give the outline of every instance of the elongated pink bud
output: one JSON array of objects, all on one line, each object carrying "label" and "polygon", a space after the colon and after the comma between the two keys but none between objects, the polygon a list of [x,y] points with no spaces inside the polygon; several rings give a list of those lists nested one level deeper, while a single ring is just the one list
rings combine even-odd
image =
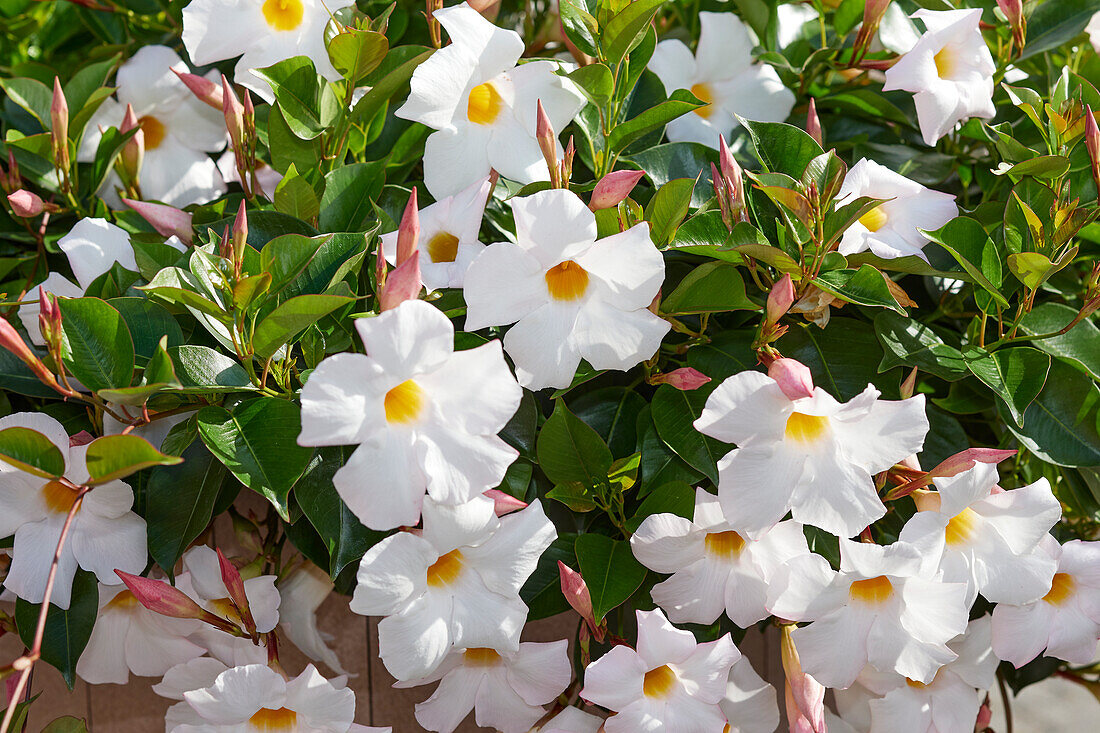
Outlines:
[{"label": "elongated pink bud", "polygon": [[380,298],[382,311],[389,310],[396,307],[402,302],[418,298],[422,285],[419,263],[419,251],[414,251],[411,256],[388,275]]},{"label": "elongated pink bud", "polygon": [[131,104],[127,104],[126,112],[118,131],[125,133],[137,128],[137,131],[125,144],[119,158],[126,182],[135,186],[139,180],[140,172],[143,162],[145,148],[144,139],[144,132]]},{"label": "elongated pink bud", "polygon": [[46,204],[39,196],[32,192],[25,189],[20,189],[6,196],[14,213],[18,216],[24,218],[29,218],[34,217],[42,213],[46,208]]},{"label": "elongated pink bud", "polygon": [[997,0],[997,5],[1002,11],[1009,22],[1014,25],[1023,17],[1023,10],[1021,0]]},{"label": "elongated pink bud", "polygon": [[495,514],[499,517],[525,508],[528,504],[523,501],[497,489],[491,489],[484,492],[484,496],[488,497],[494,501],[494,508]]},{"label": "elongated pink bud", "polygon": [[402,216],[398,231],[396,257],[396,265],[399,267],[407,261],[417,249],[420,225],[418,210],[417,189],[413,187]]},{"label": "elongated pink bud", "polygon": [[1092,174],[1099,190],[1100,188],[1100,130],[1090,106],[1086,105],[1085,141],[1090,158]]},{"label": "elongated pink bud", "polygon": [[913,396],[915,390],[918,371],[918,367],[914,367],[900,385],[900,395],[903,399],[907,399]]},{"label": "elongated pink bud", "polygon": [[659,375],[652,380],[652,383],[657,384],[663,383],[668,384],[682,391],[689,391],[697,389],[710,382],[711,378],[691,367],[682,367],[667,373]]},{"label": "elongated pink bud", "polygon": [[928,472],[929,477],[951,477],[973,468],[977,463],[996,464],[1016,455],[1017,451],[989,448],[970,448],[952,456],[946,459]]},{"label": "elongated pink bud", "polygon": [[123,203],[133,209],[155,229],[158,233],[165,237],[176,236],[186,245],[190,245],[193,239],[192,214],[167,205],[122,198]]},{"label": "elongated pink bud", "polygon": [[560,187],[560,171],[557,158],[557,138],[551,122],[540,100],[538,100],[536,114],[536,137],[549,171],[551,184],[555,188]]},{"label": "elongated pink bud", "polygon": [[18,358],[37,373],[41,370],[52,376],[37,356],[24,341],[18,332],[7,319],[0,318],[0,345]]},{"label": "elongated pink bud", "polygon": [[60,170],[68,171],[70,163],[68,148],[68,137],[69,109],[59,78],[55,76],[53,94],[50,111],[51,123],[51,134],[56,165]]},{"label": "elongated pink bud", "polygon": [[802,670],[798,653],[791,636],[792,624],[784,624],[781,628],[781,657],[785,679],[785,702],[790,733],[825,733],[827,729],[825,719],[824,701],[825,689],[817,680]]},{"label": "elongated pink bud", "polygon": [[221,550],[216,549],[222,579],[228,593],[228,597],[235,607],[246,631],[254,640],[258,639],[256,627],[245,590],[244,582],[239,571],[224,555]]},{"label": "elongated pink bud", "polygon": [[770,325],[776,323],[789,311],[795,300],[796,296],[792,280],[789,274],[784,274],[784,276],[774,284],[767,298],[766,323]]},{"label": "elongated pink bud", "polygon": [[590,210],[594,211],[614,207],[626,199],[637,184],[645,175],[644,171],[626,170],[612,171],[605,176],[597,183],[592,192],[589,205]]},{"label": "elongated pink bud", "polygon": [[39,326],[44,341],[51,346],[58,344],[61,336],[61,327],[62,317],[56,302],[56,297],[43,288],[39,288]]},{"label": "elongated pink bud", "polygon": [[221,627],[228,623],[202,608],[191,598],[180,590],[165,582],[132,574],[116,569],[115,572],[140,604],[149,610],[162,615],[177,618],[200,620]]},{"label": "elongated pink bud", "polygon": [[777,382],[780,388],[789,399],[794,400],[813,396],[814,387],[811,372],[806,366],[794,359],[788,358],[778,358],[770,365],[768,375]]},{"label": "elongated pink bud", "polygon": [[222,108],[227,130],[230,136],[235,153],[241,149],[244,133],[244,109],[235,92],[224,75],[221,76],[223,93]]},{"label": "elongated pink bud", "polygon": [[9,193],[19,189],[21,186],[21,176],[19,167],[14,155],[14,148],[9,146],[7,153],[8,157],[8,168],[5,173],[0,165],[0,188]]},{"label": "elongated pink bud", "polygon": [[822,129],[816,108],[816,103],[813,97],[810,97],[808,107],[806,125],[806,131],[819,145],[823,145],[823,138]]},{"label": "elongated pink bud", "polygon": [[200,101],[220,111],[223,111],[223,102],[224,92],[218,84],[202,76],[172,69],[175,74]]},{"label": "elongated pink bud", "polygon": [[589,627],[597,641],[602,641],[604,634],[604,627],[596,624],[590,593],[581,574],[558,560],[561,590],[565,598],[570,605],[581,617]]}]

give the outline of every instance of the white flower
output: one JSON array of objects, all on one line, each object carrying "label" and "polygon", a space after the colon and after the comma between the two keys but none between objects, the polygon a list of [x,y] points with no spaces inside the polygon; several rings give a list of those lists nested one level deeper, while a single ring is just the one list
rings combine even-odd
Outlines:
[{"label": "white flower", "polygon": [[839,246],[840,254],[849,255],[869,250],[876,256],[888,259],[914,255],[927,260],[922,250],[928,240],[919,230],[935,231],[957,216],[958,210],[954,202],[954,196],[929,189],[871,160],[861,159],[848,172],[837,198],[848,204],[863,196],[887,200],[862,216],[846,230]]},{"label": "white flower", "polygon": [[517,410],[523,393],[507,366],[498,339],[466,351],[454,351],[454,326],[442,312],[424,301],[412,300],[372,318],[363,318],[354,322],[369,355],[346,353],[327,358],[316,367],[302,391],[302,430],[297,442],[307,446],[359,444],[347,463],[336,472],[333,483],[350,510],[368,527],[381,530],[417,524],[425,491],[436,501],[460,505],[498,485],[519,453],[496,435]]},{"label": "white flower", "polygon": [[736,661],[731,669],[724,698],[718,703],[727,720],[728,726],[724,733],[774,733],[779,725],[780,717],[775,688],[760,678],[746,657],[742,657]]},{"label": "white flower", "polygon": [[924,556],[935,549],[898,542],[886,547],[840,539],[841,570],[835,573],[821,556],[811,555],[795,558],[777,571],[769,591],[769,609],[778,617],[795,621],[813,621],[791,632],[804,670],[826,687],[845,688],[852,684],[867,664],[882,672],[896,672],[917,682],[930,684],[939,668],[958,656],[946,644],[966,629],[968,608],[965,603],[966,585],[942,582],[930,572]]},{"label": "white flower", "polygon": [[264,68],[294,56],[305,56],[312,60],[317,72],[328,80],[335,81],[341,78],[329,60],[324,41],[324,30],[333,12],[352,4],[351,0],[194,0],[182,10],[183,24],[182,40],[193,63],[202,66],[239,56],[234,73],[235,82],[251,89],[270,103],[274,98],[268,83],[252,73],[253,69]]},{"label": "white flower", "polygon": [[[257,182],[261,189],[260,193],[269,199],[273,198],[274,192],[284,176],[263,160],[257,160],[255,173]],[[241,183],[239,172],[236,167],[235,157],[232,150],[227,150],[218,159],[216,163],[219,171],[226,183]]]},{"label": "white flower", "polygon": [[[193,413],[187,412],[160,418],[131,429],[129,434],[143,438],[156,448],[160,448],[164,440],[173,427],[189,419]],[[102,418],[104,435],[115,435],[120,434],[131,424],[121,422],[104,411]],[[112,409],[118,412],[120,406],[113,403],[109,403]]]},{"label": "white flower", "polygon": [[660,79],[668,93],[678,89],[689,89],[698,99],[709,104],[669,122],[666,133],[669,140],[696,142],[717,150],[719,136],[728,138],[732,130],[740,126],[734,115],[757,121],[782,122],[790,114],[795,102],[795,94],[785,87],[774,69],[770,65],[753,63],[751,53],[754,44],[744,23],[731,12],[700,12],[700,39],[694,57],[687,45],[678,40],[665,40],[658,43],[648,66]]},{"label": "white flower", "polygon": [[920,451],[928,426],[922,394],[904,401],[882,401],[873,385],[843,405],[822,389],[813,387],[807,369],[791,359],[780,360],[806,375],[794,386],[788,377],[781,382],[757,371],[743,371],[725,380],[708,398],[704,410],[693,425],[702,433],[739,446],[719,461],[719,499],[732,529],[753,536],[775,524],[790,510],[795,520],[844,537],[852,537],[883,515],[886,510],[874,487],[871,476]]},{"label": "white flower", "polygon": [[900,540],[923,544],[928,538],[944,546],[940,567],[945,581],[966,583],[968,588],[967,603],[971,605],[979,592],[991,602],[1019,604],[1037,600],[1050,591],[1057,563],[1038,546],[1061,515],[1061,508],[1045,477],[1026,487],[994,493],[998,478],[995,464],[977,463],[973,468],[954,477],[934,479],[938,492],[915,496],[919,510],[907,523],[900,534]]},{"label": "white flower", "polygon": [[746,628],[770,615],[765,607],[768,581],[776,568],[790,558],[809,552],[801,524],[791,521],[779,523],[755,540],[745,538],[731,529],[722,512],[717,498],[702,488],[697,488],[693,522],[670,513],[650,515],[641,524],[630,540],[633,553],[643,565],[658,572],[671,573],[671,577],[652,588],[652,598],[675,623],[713,624],[724,611],[739,627]]},{"label": "white flower", "polygon": [[997,69],[979,28],[982,9],[937,11],[921,9],[911,16],[923,20],[927,29],[914,46],[886,71],[883,91],[903,90],[913,92],[921,134],[926,144],[933,145],[959,122],[974,117],[991,118],[996,112],[992,99],[994,87],[992,75]]},{"label": "white flower", "polygon": [[[132,512],[133,492],[129,484],[116,480],[97,485],[85,494],[72,522],[60,556],[50,602],[63,609],[69,608],[72,583],[78,566],[94,573],[102,583],[118,583],[115,569],[139,574],[146,565],[146,521]],[[3,585],[27,602],[42,603],[50,567],[65,521],[78,493],[59,481],[43,479],[0,461],[0,537],[14,536],[11,565]],[[61,423],[44,413],[17,413],[0,419],[0,430],[15,427],[29,428],[42,434],[59,449],[65,461],[64,479],[79,487],[90,478],[84,461],[88,446],[70,446],[69,437]]]},{"label": "white flower", "polygon": [[525,184],[549,178],[549,172],[535,135],[537,101],[541,102],[555,130],[564,129],[585,103],[571,83],[554,74],[560,63],[543,59],[516,66],[524,50],[524,42],[516,32],[496,27],[464,2],[435,12],[434,16],[448,32],[452,43],[437,51],[413,72],[408,100],[394,114],[437,130],[427,138],[424,154],[424,182],[429,192],[437,199],[457,193],[496,170],[505,177]]},{"label": "white flower", "polygon": [[777,28],[777,40],[779,47],[784,48],[802,37],[806,25],[813,20],[817,20],[819,16],[817,10],[810,5],[792,4],[778,5],[776,16]]},{"label": "white flower", "polygon": [[1088,36],[1090,43],[1096,52],[1100,54],[1100,11],[1092,16],[1085,29]]},{"label": "white flower", "polygon": [[325,643],[332,638],[318,629],[316,610],[333,591],[333,585],[327,573],[308,562],[291,572],[278,586],[280,598],[279,609],[279,622],[289,640],[311,659],[322,662],[338,674],[348,674],[341,665],[335,652]]},{"label": "white flower", "polygon": [[28,291],[23,300],[32,302],[19,306],[18,315],[33,344],[45,345],[38,322],[40,289],[60,297],[82,297],[86,289],[99,277],[111,269],[116,262],[126,269],[134,271],[138,269],[128,233],[103,219],[95,218],[85,218],[78,221],[67,234],[59,239],[57,244],[67,258],[78,284],[72,283],[69,279],[58,273],[50,273],[44,281]]},{"label": "white flower", "polygon": [[[172,49],[165,46],[151,45],[140,48],[117,72],[115,99],[106,99],[90,120],[79,150],[78,161],[93,162],[104,130],[121,125],[128,104],[132,106],[142,129],[145,150],[139,178],[142,197],[178,207],[212,201],[227,191],[226,185],[210,153],[220,151],[225,147],[227,136],[224,119],[218,111],[198,100],[172,71],[189,72],[189,68]],[[114,206],[122,205],[114,191],[120,180],[113,172],[103,183],[103,196]]]},{"label": "white flower", "polygon": [[648,224],[643,223],[598,241],[595,217],[576,194],[557,188],[512,201],[518,243],[493,243],[469,266],[463,290],[467,304],[466,330],[516,323],[505,336],[504,348],[513,359],[520,384],[533,389],[569,386],[582,357],[597,369],[628,369],[653,355],[670,325],[647,310],[664,280],[664,259],[650,240]]},{"label": "white flower", "polygon": [[636,611],[638,631],[637,650],[619,644],[587,667],[581,697],[588,701],[617,712],[606,720],[604,727],[607,733],[715,733],[724,729],[727,720],[720,704],[726,693],[731,668],[741,657],[728,634],[713,642],[697,644],[692,633],[673,627],[660,610],[640,611]]},{"label": "white flower", "polygon": [[1040,545],[1045,552],[1058,561],[1058,571],[1054,577],[1051,589],[1042,599],[1023,605],[998,604],[993,611],[993,647],[995,655],[1019,668],[1045,650],[1045,655],[1080,665],[1094,661],[1100,629],[1100,542],[1070,541],[1061,546],[1049,535]]},{"label": "white flower", "polygon": [[[419,260],[422,283],[430,291],[445,288],[462,288],[468,266],[486,247],[478,239],[485,205],[491,193],[489,179],[476,181],[460,193],[446,197],[420,210],[418,248],[421,254]],[[391,264],[396,264],[397,230],[380,236],[386,260]]]},{"label": "white flower", "polygon": [[565,707],[540,729],[539,733],[598,733],[602,724],[604,723],[604,719],[592,714],[584,712],[575,707]]},{"label": "white flower", "polygon": [[474,648],[452,652],[432,674],[424,678],[398,684],[399,687],[411,687],[439,680],[439,685],[429,699],[415,706],[416,719],[424,729],[441,733],[452,733],[472,709],[477,726],[496,729],[508,733],[526,733],[546,712],[543,706],[556,698],[569,684],[572,674],[567,640],[548,643],[521,643],[516,651],[499,652],[489,648]]},{"label": "white flower", "polygon": [[101,583],[99,587],[99,609],[90,638],[77,663],[76,672],[85,681],[92,684],[111,683],[126,684],[130,673],[147,677],[161,677],[172,667],[200,656],[206,650],[185,638],[199,627],[199,622],[162,616],[143,607],[124,585],[107,585]]},{"label": "white flower", "polygon": [[386,616],[378,625],[380,656],[388,671],[400,681],[429,676],[452,648],[490,648],[500,652],[516,651],[528,608],[519,597],[519,590],[535,568],[540,555],[557,535],[553,525],[546,517],[538,500],[519,512],[497,519],[492,500],[481,496],[459,507],[440,504],[428,497],[423,504],[423,529],[421,533],[399,532],[374,545],[362,559],[350,608],[358,614]]}]

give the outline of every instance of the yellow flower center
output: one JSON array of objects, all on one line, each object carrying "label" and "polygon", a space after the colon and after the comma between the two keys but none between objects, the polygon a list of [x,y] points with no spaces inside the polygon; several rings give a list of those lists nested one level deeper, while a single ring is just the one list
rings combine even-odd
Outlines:
[{"label": "yellow flower center", "polygon": [[906,684],[910,687],[916,689],[925,689],[928,685],[919,681],[906,678]]},{"label": "yellow flower center", "polygon": [[242,620],[235,606],[230,598],[226,597],[208,601],[209,609],[214,613],[234,623],[241,624]]},{"label": "yellow flower center", "polygon": [[673,688],[676,678],[675,672],[667,665],[662,665],[645,673],[643,681],[643,691],[645,696],[650,697],[663,697],[669,693]]},{"label": "yellow flower center", "polygon": [[409,424],[417,420],[424,406],[425,396],[423,392],[416,382],[410,379],[399,384],[388,391],[384,398],[384,409],[387,421],[391,423]]},{"label": "yellow flower center", "polygon": [[586,292],[589,280],[588,273],[579,265],[571,260],[566,260],[551,268],[546,272],[545,277],[549,293],[553,299],[567,301],[576,300],[582,297]]},{"label": "yellow flower center", "polygon": [[1052,605],[1063,605],[1075,592],[1076,586],[1076,582],[1073,576],[1067,573],[1056,573],[1053,578],[1052,587],[1050,591],[1044,596],[1043,600]]},{"label": "yellow flower center", "polygon": [[143,134],[144,150],[153,150],[160,146],[165,136],[165,127],[158,119],[149,115],[139,118],[138,122]]},{"label": "yellow flower center", "polygon": [[128,589],[118,592],[106,605],[106,607],[124,610],[129,610],[139,606],[139,603],[134,595]]},{"label": "yellow flower center", "polygon": [[284,707],[277,709],[262,708],[251,717],[248,722],[251,730],[267,732],[292,732],[297,730],[297,713]]},{"label": "yellow flower center", "polygon": [[492,82],[486,82],[475,87],[470,91],[467,108],[467,115],[470,122],[483,125],[492,124],[497,118],[504,106],[504,101]]},{"label": "yellow flower center", "polygon": [[876,232],[884,226],[885,226],[888,220],[888,215],[883,210],[880,205],[869,211],[859,218],[859,222],[867,229],[872,232]]},{"label": "yellow flower center", "polygon": [[463,557],[460,551],[456,549],[438,558],[427,570],[427,585],[434,587],[442,587],[450,584],[458,577],[462,570],[462,563]]},{"label": "yellow flower center", "polygon": [[851,599],[870,604],[879,604],[889,599],[893,593],[893,587],[891,581],[885,576],[878,576],[873,578],[855,581],[850,586],[849,594]]},{"label": "yellow flower center", "polygon": [[975,533],[979,519],[978,515],[972,510],[968,508],[951,518],[945,529],[945,540],[948,545],[953,546],[964,544],[970,540]]},{"label": "yellow flower center", "polygon": [[804,444],[814,443],[820,439],[827,430],[829,423],[828,417],[818,416],[794,412],[789,417],[786,423],[785,434],[787,438]]},{"label": "yellow flower center", "polygon": [[946,46],[934,55],[934,61],[937,71],[938,76],[942,79],[947,79],[952,77],[956,67],[956,58],[954,52],[950,46]]},{"label": "yellow flower center", "polygon": [[456,236],[448,232],[439,232],[430,239],[427,245],[427,249],[430,260],[434,263],[450,262],[454,262],[456,258],[459,240]]},{"label": "yellow flower center", "polygon": [[706,535],[705,544],[706,551],[711,555],[718,558],[731,559],[736,557],[744,547],[746,541],[735,531],[725,531]]},{"label": "yellow flower center", "polygon": [[288,31],[296,29],[302,22],[304,11],[302,0],[266,0],[261,8],[266,21],[273,30],[280,31]]},{"label": "yellow flower center", "polygon": [[494,666],[499,662],[501,658],[499,653],[493,649],[489,648],[471,648],[464,651],[464,660],[467,666],[482,667]]},{"label": "yellow flower center", "polygon": [[80,493],[59,481],[51,481],[43,485],[41,492],[48,511],[59,514],[68,514]]},{"label": "yellow flower center", "polygon": [[713,94],[709,86],[705,83],[698,83],[691,86],[691,93],[706,104],[705,105],[694,109],[694,113],[705,119],[711,117],[715,110],[713,103]]}]

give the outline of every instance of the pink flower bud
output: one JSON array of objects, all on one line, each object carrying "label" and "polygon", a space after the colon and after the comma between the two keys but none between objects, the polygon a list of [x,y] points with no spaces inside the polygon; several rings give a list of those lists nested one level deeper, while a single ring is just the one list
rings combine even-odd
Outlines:
[{"label": "pink flower bud", "polygon": [[682,391],[691,391],[697,389],[710,382],[711,378],[691,367],[682,367],[667,373],[659,375],[651,381],[655,384],[668,384]]},{"label": "pink flower bud", "polygon": [[165,582],[132,574],[116,569],[115,572],[133,595],[145,608],[156,613],[175,618],[206,620],[211,614],[200,607],[194,600],[178,589]]},{"label": "pink flower bud", "polygon": [[561,166],[560,185],[566,188],[571,177],[572,167],[576,151],[573,135],[570,135],[566,145]]},{"label": "pink flower bud", "polygon": [[602,641],[604,637],[604,626],[596,624],[590,593],[581,574],[558,560],[561,589],[564,596],[568,603],[582,618],[591,630],[597,641]]},{"label": "pink flower bud", "polygon": [[18,216],[24,218],[29,218],[34,217],[42,213],[46,208],[45,202],[37,195],[32,192],[25,189],[20,189],[6,196],[14,213]]},{"label": "pink flower bud", "polygon": [[1093,178],[1097,183],[1098,188],[1100,188],[1100,131],[1090,106],[1086,105],[1085,141],[1090,158]]},{"label": "pink flower bud", "polygon": [[125,176],[130,184],[138,182],[145,150],[144,143],[144,133],[132,105],[127,104],[126,112],[122,122],[118,129],[123,134],[137,128],[137,132],[125,144],[119,157]]},{"label": "pink flower bud", "polygon": [[220,111],[223,111],[223,91],[219,85],[202,76],[171,69],[177,76],[200,101]]},{"label": "pink flower bud", "polygon": [[39,287],[39,325],[44,341],[48,344],[57,344],[61,334],[61,314],[56,302],[55,296],[44,289]]},{"label": "pink flower bud", "polygon": [[21,176],[18,164],[14,156],[14,148],[9,146],[7,151],[8,159],[8,169],[5,174],[0,168],[0,187],[6,192],[11,192],[17,190],[21,187]]},{"label": "pink flower bud", "polygon": [[827,729],[825,718],[824,700],[825,688],[814,678],[802,671],[798,653],[791,636],[792,624],[784,624],[781,628],[781,657],[786,684],[785,689],[785,704],[791,733],[825,733]]},{"label": "pink flower bud", "polygon": [[414,251],[407,260],[392,271],[388,276],[380,298],[382,311],[389,310],[396,307],[404,301],[418,298],[422,285],[419,264],[419,251]]},{"label": "pink flower bud", "polygon": [[1011,25],[1016,26],[1023,18],[1023,10],[1021,0],[997,0],[997,4]]},{"label": "pink flower bud", "polygon": [[792,401],[812,396],[814,389],[811,372],[806,366],[796,360],[789,358],[781,358],[776,360],[770,365],[768,375],[777,382],[784,394]]},{"label": "pink flower bud", "polygon": [[735,205],[743,205],[744,201],[742,168],[737,162],[725,141],[724,137],[720,136],[719,157],[721,173],[730,191],[730,195]]},{"label": "pink flower bud", "polygon": [[420,226],[419,222],[417,188],[413,187],[402,216],[398,231],[396,254],[396,263],[398,267],[405,263],[417,249]]},{"label": "pink flower bud", "polygon": [[133,209],[155,229],[157,233],[165,237],[176,236],[186,245],[190,245],[193,239],[192,214],[168,205],[146,202],[123,198],[122,202]]},{"label": "pink flower bud", "polygon": [[906,399],[912,397],[915,391],[916,379],[918,372],[918,367],[913,367],[909,374],[901,384],[899,389],[901,398]]},{"label": "pink flower bud", "polygon": [[784,276],[774,284],[767,298],[766,323],[772,325],[778,322],[782,316],[788,312],[793,304],[796,296],[792,280],[789,274],[784,274]]},{"label": "pink flower bud", "polygon": [[486,490],[483,495],[493,500],[495,514],[499,517],[523,509],[529,504],[504,492],[496,489]]},{"label": "pink flower bud", "polygon": [[551,184],[555,188],[560,186],[560,172],[557,157],[557,138],[551,122],[542,105],[541,100],[537,100],[536,119],[536,137],[549,171]]},{"label": "pink flower bud", "polygon": [[55,76],[53,94],[50,111],[52,141],[55,154],[57,167],[63,170],[68,170],[69,166],[68,149],[68,134],[69,112],[66,99],[59,78]]},{"label": "pink flower bud", "polygon": [[250,609],[243,580],[238,570],[224,555],[221,550],[216,549],[222,579],[228,593],[228,597],[235,607],[244,625],[245,629],[254,640],[258,639],[255,622]]},{"label": "pink flower bud", "polygon": [[823,145],[823,138],[821,124],[816,109],[816,103],[813,97],[810,97],[808,107],[806,125],[806,131],[819,145]]},{"label": "pink flower bud", "polygon": [[242,150],[242,142],[244,138],[244,109],[235,92],[224,75],[221,76],[223,93],[222,108],[227,130],[230,136],[234,152]]},{"label": "pink flower bud", "polygon": [[620,170],[611,172],[598,181],[592,192],[589,205],[589,209],[593,211],[615,207],[627,198],[635,186],[645,175],[644,171],[626,170]]},{"label": "pink flower bud", "polygon": [[970,448],[947,458],[928,473],[928,477],[951,477],[970,469],[978,463],[996,464],[1015,455],[1018,451],[987,448]]}]

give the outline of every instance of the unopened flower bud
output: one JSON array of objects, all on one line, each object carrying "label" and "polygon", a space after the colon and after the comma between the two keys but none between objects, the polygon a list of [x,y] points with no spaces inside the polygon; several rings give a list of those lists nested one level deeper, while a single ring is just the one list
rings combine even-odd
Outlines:
[{"label": "unopened flower bud", "polygon": [[61,336],[61,314],[56,302],[55,296],[44,289],[39,287],[39,325],[42,336],[46,344],[53,345],[58,344]]},{"label": "unopened flower bud", "polygon": [[63,394],[70,392],[59,385],[54,375],[24,341],[16,329],[5,318],[0,318],[0,346],[12,353],[29,368],[42,383]]},{"label": "unopened flower bud", "polygon": [[863,19],[853,47],[852,61],[860,59],[865,54],[870,43],[876,34],[880,23],[891,0],[865,0]]},{"label": "unopened flower bud", "polygon": [[824,702],[825,688],[814,678],[802,670],[798,653],[791,635],[794,624],[783,624],[781,628],[781,657],[785,679],[785,705],[791,731],[802,733],[825,733],[826,728]]},{"label": "unopened flower bud", "polygon": [[193,93],[196,98],[213,108],[222,111],[223,107],[223,90],[218,84],[202,76],[190,73],[177,71],[176,69],[171,69],[185,86]]},{"label": "unopened flower bud", "polygon": [[1026,18],[1023,13],[1022,0],[997,0],[998,5],[1008,21],[1012,29],[1013,37],[1013,42],[1016,47],[1015,52],[1017,56],[1024,46],[1026,38]]},{"label": "unopened flower bud", "polygon": [[774,284],[767,298],[766,315],[766,324],[774,325],[789,311],[795,300],[796,296],[792,280],[789,274],[784,274],[784,276]]},{"label": "unopened flower bud", "polygon": [[9,146],[8,151],[8,168],[5,173],[0,166],[0,186],[7,194],[21,188],[21,176],[18,164],[15,158],[13,148]]},{"label": "unopened flower bud", "polygon": [[405,263],[417,249],[420,228],[419,223],[417,188],[413,187],[402,216],[398,231],[396,253],[396,265],[399,267]]},{"label": "unopened flower bud", "polygon": [[604,625],[596,623],[590,592],[581,574],[558,560],[561,590],[563,595],[569,604],[581,617],[592,632],[597,641],[602,641],[605,633]]},{"label": "unopened flower bud", "polygon": [[803,398],[811,397],[814,392],[812,376],[808,367],[794,359],[788,358],[778,358],[769,367],[768,374],[779,386],[785,396],[792,401]]},{"label": "unopened flower bud", "polygon": [[567,188],[571,177],[573,162],[576,151],[573,135],[570,135],[565,148],[561,165],[560,184],[563,188]]},{"label": "unopened flower bud", "polygon": [[132,105],[127,104],[127,109],[119,129],[123,134],[136,129],[136,133],[125,143],[119,157],[119,161],[122,171],[124,182],[133,187],[138,185],[144,154],[144,133]]},{"label": "unopened flower bud", "polygon": [[912,397],[915,391],[916,379],[918,372],[918,367],[913,367],[913,368],[900,386],[900,396],[905,399]]},{"label": "unopened flower bud", "polygon": [[61,170],[68,172],[70,165],[68,143],[68,134],[69,112],[67,102],[59,78],[55,76],[53,94],[50,111],[52,141],[56,167]]},{"label": "unopened flower bud", "polygon": [[24,189],[20,189],[6,196],[14,213],[21,218],[29,218],[37,216],[46,210],[46,204],[39,196],[32,192]]},{"label": "unopened flower bud", "polygon": [[823,137],[822,130],[816,107],[816,103],[813,97],[810,97],[807,112],[806,131],[819,145],[823,145]]},{"label": "unopened flower bud", "polygon": [[116,569],[115,572],[138,602],[151,611],[168,617],[199,620],[231,633],[236,629],[223,619],[203,609],[192,599],[184,593],[166,582],[131,574]]},{"label": "unopened flower bud", "polygon": [[244,133],[244,109],[233,88],[224,75],[221,76],[223,94],[222,109],[227,129],[235,152],[241,149]]},{"label": "unopened flower bud", "polygon": [[1100,127],[1098,127],[1091,107],[1086,105],[1085,140],[1091,163],[1092,176],[1097,185],[1098,190],[1100,190]]},{"label": "unopened flower bud", "polygon": [[224,555],[218,548],[216,552],[218,557],[221,576],[230,600],[236,609],[245,629],[255,642],[258,638],[256,627],[245,590],[244,582],[239,571]]},{"label": "unopened flower bud", "polygon": [[494,513],[499,517],[524,508],[529,505],[520,499],[497,489],[489,489],[482,494],[494,501]]},{"label": "unopened flower bud", "polygon": [[710,382],[711,378],[691,367],[682,367],[670,372],[656,376],[650,381],[654,384],[667,384],[682,391],[691,391],[697,389]]},{"label": "unopened flower bud", "polygon": [[233,224],[232,239],[232,251],[233,255],[232,259],[236,276],[239,277],[243,263],[243,258],[248,236],[248,223],[247,218],[246,203],[242,200]]},{"label": "unopened flower bud", "polygon": [[552,187],[556,188],[560,187],[560,173],[557,155],[557,138],[551,122],[540,100],[537,100],[536,121],[536,138],[541,150],[549,172]]},{"label": "unopened flower bud", "polygon": [[422,285],[419,264],[419,251],[414,251],[405,262],[397,267],[388,275],[380,297],[380,306],[382,311],[389,310],[395,307],[404,301],[418,298]]},{"label": "unopened flower bud", "polygon": [[593,211],[615,207],[627,198],[635,186],[645,175],[644,171],[626,170],[620,170],[609,173],[597,182],[592,192],[588,208]]},{"label": "unopened flower bud", "polygon": [[192,214],[167,205],[122,198],[123,203],[133,209],[155,229],[158,234],[166,237],[177,236],[185,245],[190,245],[193,239]]}]

